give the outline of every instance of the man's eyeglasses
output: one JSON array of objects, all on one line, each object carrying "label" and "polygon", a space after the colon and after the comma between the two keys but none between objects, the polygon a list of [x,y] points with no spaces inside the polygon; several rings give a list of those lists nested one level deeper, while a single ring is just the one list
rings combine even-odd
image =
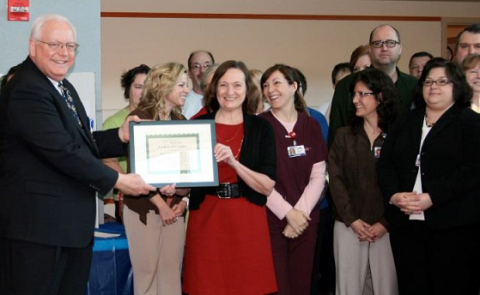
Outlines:
[{"label": "man's eyeglasses", "polygon": [[373,47],[376,48],[382,48],[385,44],[387,48],[393,48],[398,44],[400,44],[400,42],[393,40],[380,40],[378,41],[373,41],[369,44]]},{"label": "man's eyeglasses", "polygon": [[452,83],[447,79],[439,79],[437,80],[426,80],[423,82],[423,86],[426,87],[433,86],[433,84],[436,84],[438,86],[444,86],[450,83]]},{"label": "man's eyeglasses", "polygon": [[196,70],[198,70],[202,68],[205,70],[209,68],[211,65],[210,63],[207,63],[203,64],[192,64],[191,69]]},{"label": "man's eyeglasses", "polygon": [[50,49],[57,51],[63,49],[63,47],[66,47],[67,51],[70,52],[75,52],[79,46],[79,44],[73,42],[69,43],[53,42],[46,42],[39,40],[35,40],[44,44],[47,44]]}]

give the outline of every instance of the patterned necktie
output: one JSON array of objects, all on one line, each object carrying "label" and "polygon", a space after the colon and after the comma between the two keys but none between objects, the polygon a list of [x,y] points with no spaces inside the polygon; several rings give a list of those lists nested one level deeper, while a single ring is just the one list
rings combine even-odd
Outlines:
[{"label": "patterned necktie", "polygon": [[76,119],[80,127],[82,124],[80,120],[72,97],[68,89],[64,86],[62,82],[59,82],[58,86],[59,86],[61,90],[66,103],[68,107],[72,112],[73,115]]}]

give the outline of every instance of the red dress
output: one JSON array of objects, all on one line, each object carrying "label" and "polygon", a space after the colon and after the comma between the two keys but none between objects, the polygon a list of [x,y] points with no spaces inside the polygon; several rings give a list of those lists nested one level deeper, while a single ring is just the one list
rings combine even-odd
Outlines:
[{"label": "red dress", "polygon": [[[190,211],[185,250],[183,292],[192,295],[203,294],[214,295],[228,294],[249,295],[269,294],[277,291],[266,212],[266,207],[253,204],[245,198],[221,199],[216,196],[207,195],[199,210]],[[216,124],[217,142],[230,146],[234,155],[238,158],[243,140],[243,124],[235,125]],[[219,172],[219,182],[224,183],[237,183],[237,175],[231,167],[222,162],[218,164]]]}]

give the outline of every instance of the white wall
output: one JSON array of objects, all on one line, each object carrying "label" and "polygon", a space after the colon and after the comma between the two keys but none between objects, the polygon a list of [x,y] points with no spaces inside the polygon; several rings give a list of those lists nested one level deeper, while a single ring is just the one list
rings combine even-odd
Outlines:
[{"label": "white wall", "polygon": [[260,1],[180,0],[155,1],[141,0],[133,2],[125,0],[102,0],[102,12],[204,13],[291,14],[330,15],[342,16],[349,15],[372,16],[373,20],[332,20],[257,20],[235,19],[151,18],[102,18],[102,90],[104,119],[125,105],[119,81],[121,72],[142,63],[150,65],[172,61],[178,61],[186,64],[189,53],[196,49],[207,49],[212,51],[218,62],[233,59],[243,60],[249,67],[264,70],[275,63],[285,63],[299,68],[304,72],[308,80],[307,102],[314,107],[331,98],[333,91],[330,80],[330,73],[336,63],[348,60],[353,49],[359,45],[367,43],[370,31],[379,24],[388,23],[398,28],[402,36],[403,56],[399,65],[402,70],[407,71],[408,58],[415,52],[426,50],[435,55],[441,55],[441,18],[433,21],[390,21],[378,20],[383,16],[414,16],[447,17],[477,17],[476,13],[480,10],[480,3],[375,1],[345,0],[330,1],[308,0],[264,0]]}]

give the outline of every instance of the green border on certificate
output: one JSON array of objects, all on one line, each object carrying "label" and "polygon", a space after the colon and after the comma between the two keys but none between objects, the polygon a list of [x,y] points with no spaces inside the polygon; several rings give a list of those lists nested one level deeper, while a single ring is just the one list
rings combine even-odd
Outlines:
[{"label": "green border on certificate", "polygon": [[213,154],[213,150],[216,143],[215,124],[213,120],[202,120],[186,121],[178,120],[176,121],[143,121],[139,123],[130,122],[130,133],[129,154],[130,172],[139,174],[146,182],[154,186],[159,187],[174,183],[179,187],[193,187],[218,186],[218,167]]},{"label": "green border on certificate", "polygon": [[[151,159],[158,157],[164,157],[171,153],[175,153],[177,150],[180,154],[180,162],[182,166],[180,167],[179,172],[183,174],[190,173],[197,173],[201,171],[201,165],[199,149],[199,139],[200,135],[196,132],[191,134],[180,134],[158,135],[150,135],[146,137],[147,153],[147,157]],[[170,170],[158,170],[156,164],[148,161],[148,172],[152,174],[164,174],[175,173],[178,169]],[[194,147],[193,151],[194,155],[188,150],[192,147]],[[165,163],[157,163],[161,165]]]}]

